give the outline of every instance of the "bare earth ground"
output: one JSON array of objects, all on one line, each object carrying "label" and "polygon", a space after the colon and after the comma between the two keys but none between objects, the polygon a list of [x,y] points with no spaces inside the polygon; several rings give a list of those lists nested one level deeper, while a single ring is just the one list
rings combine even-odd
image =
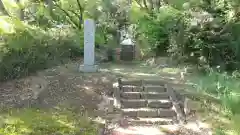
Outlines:
[{"label": "bare earth ground", "polygon": [[[81,73],[77,71],[78,63],[80,62],[70,62],[70,63],[49,69],[39,72],[35,75],[20,79],[2,83],[0,85],[0,109],[5,110],[8,108],[27,108],[29,107],[41,109],[48,109],[53,108],[64,105],[69,106],[77,112],[83,112],[87,111],[91,117],[97,116],[102,117],[104,114],[104,112],[98,111],[98,105],[103,101],[103,95],[107,95],[111,94],[112,84],[115,83],[118,77],[129,78],[157,79],[161,79],[166,80],[171,82],[180,83],[180,70],[169,68],[152,68],[138,64],[104,64],[100,65],[100,72],[96,73]],[[195,115],[189,118],[189,123],[183,127],[180,128],[176,127],[172,127],[161,130],[170,135],[205,135],[212,134],[207,131],[206,124],[202,123],[199,115]],[[182,84],[175,87],[184,87]],[[153,132],[153,129],[150,130]]]}]

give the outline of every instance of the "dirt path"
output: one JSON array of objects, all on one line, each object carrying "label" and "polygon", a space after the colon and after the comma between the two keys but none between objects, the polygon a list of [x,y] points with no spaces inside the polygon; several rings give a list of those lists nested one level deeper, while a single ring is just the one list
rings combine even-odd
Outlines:
[{"label": "dirt path", "polygon": [[[31,107],[35,108],[44,109],[52,108],[64,105],[73,108],[77,112],[88,111],[90,115],[97,116],[101,116],[100,112],[95,110],[98,110],[98,105],[103,100],[102,95],[111,95],[112,85],[118,77],[129,78],[142,78],[161,79],[166,81],[178,83],[183,82],[179,80],[180,71],[174,72],[167,72],[158,68],[152,68],[144,66],[138,64],[130,65],[123,65],[105,64],[101,65],[101,70],[97,73],[79,73],[77,70],[78,62],[68,63],[68,64],[56,67],[39,72],[36,75],[20,79],[2,83],[0,85],[0,109],[3,110],[7,108],[22,108]],[[183,135],[187,134],[191,131],[196,127],[192,126],[190,129],[186,128],[187,133],[184,130],[184,133],[177,132],[170,134]],[[194,131],[193,135],[207,135],[206,133],[202,133],[199,129],[199,131]],[[192,124],[196,126],[196,118],[194,118],[194,124]],[[178,87],[182,86],[180,83]]]},{"label": "dirt path", "polygon": [[101,96],[111,90],[112,84],[116,78],[115,74],[105,73],[106,72],[87,74],[77,72],[77,63],[70,63],[65,65],[39,72],[34,76],[32,76],[20,79],[2,83],[0,85],[0,92],[1,90],[0,99],[0,104],[2,109],[7,108],[35,107],[42,108],[49,108],[54,107],[58,105],[64,104],[77,107],[79,109],[97,109],[97,105],[101,100]]}]

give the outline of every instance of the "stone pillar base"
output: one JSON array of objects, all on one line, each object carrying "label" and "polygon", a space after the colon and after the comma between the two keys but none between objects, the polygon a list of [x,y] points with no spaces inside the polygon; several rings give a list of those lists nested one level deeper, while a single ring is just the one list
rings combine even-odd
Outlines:
[{"label": "stone pillar base", "polygon": [[79,67],[79,71],[82,72],[90,72],[88,73],[93,72],[98,72],[98,65],[80,65]]}]

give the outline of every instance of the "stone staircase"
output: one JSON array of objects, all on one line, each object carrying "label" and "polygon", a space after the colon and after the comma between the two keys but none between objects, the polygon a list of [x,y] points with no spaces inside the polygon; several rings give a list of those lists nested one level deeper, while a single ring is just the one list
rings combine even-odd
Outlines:
[{"label": "stone staircase", "polygon": [[145,125],[143,126],[150,125],[171,125],[176,123],[185,122],[185,115],[184,111],[183,106],[177,97],[174,90],[169,86],[160,81],[152,80],[126,80],[118,79],[118,82],[114,89],[113,96],[114,94],[114,107],[119,109],[123,117],[126,117],[130,125],[138,126]]}]

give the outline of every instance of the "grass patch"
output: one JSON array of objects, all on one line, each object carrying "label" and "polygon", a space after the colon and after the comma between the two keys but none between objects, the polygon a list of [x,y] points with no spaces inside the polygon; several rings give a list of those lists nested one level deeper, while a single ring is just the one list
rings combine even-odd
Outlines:
[{"label": "grass patch", "polygon": [[17,109],[5,111],[0,113],[0,134],[7,135],[48,135],[52,134],[65,135],[96,135],[97,133],[98,126],[90,120],[87,116],[88,115],[79,115],[78,113],[74,113],[73,111],[65,109],[61,110],[50,110],[46,111],[34,109],[30,108],[32,109]]},{"label": "grass patch", "polygon": [[[227,134],[232,135],[239,135],[240,133],[240,107],[239,109],[240,101],[240,82],[239,84],[240,78],[234,75],[230,75],[226,73],[220,73],[215,71],[211,71],[206,75],[198,74],[192,75],[189,79],[192,83],[196,84],[196,89],[198,92],[210,95],[215,98],[219,100],[219,105],[215,102],[208,102],[208,113],[202,117],[209,116],[208,121],[212,123],[214,127],[216,135],[223,135]],[[213,104],[210,108],[209,103]],[[230,121],[227,124],[226,121]],[[223,121],[221,120],[226,119]],[[212,115],[209,114],[212,113]]]}]

